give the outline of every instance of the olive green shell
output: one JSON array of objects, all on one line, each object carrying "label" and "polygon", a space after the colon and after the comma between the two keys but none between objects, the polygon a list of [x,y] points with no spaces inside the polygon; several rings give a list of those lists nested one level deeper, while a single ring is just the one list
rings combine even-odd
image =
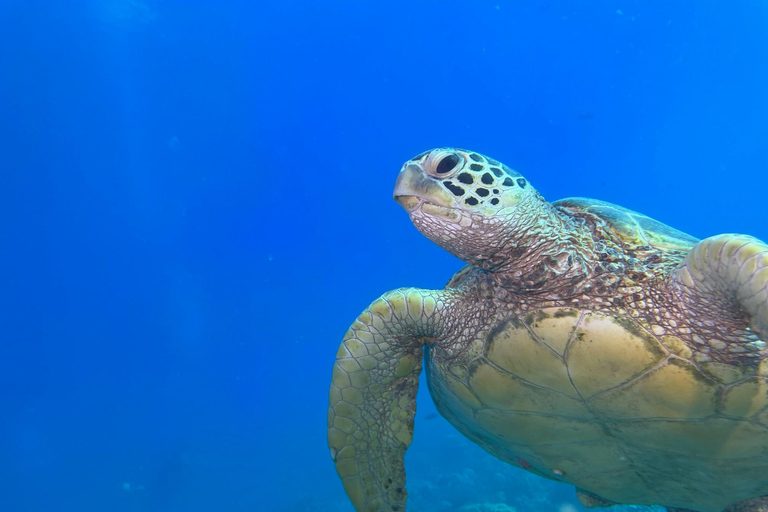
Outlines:
[{"label": "olive green shell", "polygon": [[603,220],[623,242],[634,245],[647,245],[663,251],[688,251],[697,243],[698,239],[639,213],[608,202],[592,199],[575,197],[577,198],[566,198],[552,203],[555,207],[573,216],[593,216]]}]

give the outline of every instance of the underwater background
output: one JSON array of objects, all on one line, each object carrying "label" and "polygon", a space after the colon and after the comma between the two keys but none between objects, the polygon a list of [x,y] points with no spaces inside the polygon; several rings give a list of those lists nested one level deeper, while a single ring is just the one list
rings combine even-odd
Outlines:
[{"label": "underwater background", "polygon": [[[401,286],[441,288],[462,263],[421,236],[390,196],[402,162],[432,147],[454,146],[482,152],[521,172],[549,201],[568,196],[594,197],[640,211],[697,237],[736,231],[768,240],[768,3],[761,0],[529,1],[494,0],[352,1],[0,0],[0,257],[4,270],[0,309],[0,512],[102,511],[351,511],[326,445],[326,410],[331,368],[340,339],[360,311],[383,292]],[[437,414],[422,385],[413,443],[406,457],[411,512],[581,511],[573,490],[500,463],[462,437]]]}]

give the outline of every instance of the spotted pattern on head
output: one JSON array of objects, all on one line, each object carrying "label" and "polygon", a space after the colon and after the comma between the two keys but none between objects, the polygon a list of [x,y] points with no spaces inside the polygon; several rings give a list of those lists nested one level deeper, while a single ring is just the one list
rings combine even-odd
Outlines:
[{"label": "spotted pattern on head", "polygon": [[442,187],[455,196],[456,204],[468,210],[489,208],[494,210],[505,207],[504,194],[510,191],[519,191],[529,186],[526,179],[520,174],[501,163],[478,153],[447,148],[442,148],[425,152],[410,161],[420,164],[428,175],[438,180]]}]

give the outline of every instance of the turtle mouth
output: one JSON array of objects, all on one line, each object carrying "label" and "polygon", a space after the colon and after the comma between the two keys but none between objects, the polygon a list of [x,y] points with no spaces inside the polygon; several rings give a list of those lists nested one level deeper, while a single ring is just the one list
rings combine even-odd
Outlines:
[{"label": "turtle mouth", "polygon": [[420,206],[423,201],[423,199],[415,195],[395,195],[393,199],[409,213],[415,210]]},{"label": "turtle mouth", "polygon": [[443,218],[453,223],[459,223],[462,216],[460,211],[455,208],[443,206],[429,201],[427,199],[414,195],[404,195],[394,195],[395,201],[403,207],[410,216],[422,214]]}]

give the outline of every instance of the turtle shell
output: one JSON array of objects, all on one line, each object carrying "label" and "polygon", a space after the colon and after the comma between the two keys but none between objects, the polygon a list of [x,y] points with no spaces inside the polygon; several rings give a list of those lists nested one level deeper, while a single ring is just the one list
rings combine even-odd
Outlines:
[{"label": "turtle shell", "polygon": [[619,238],[622,242],[634,245],[646,245],[658,250],[667,251],[688,251],[697,243],[698,239],[642,214],[611,203],[594,199],[576,197],[563,199],[552,203],[556,208],[574,217],[590,217],[599,219],[606,223]]},{"label": "turtle shell", "polygon": [[498,458],[537,474],[571,484],[611,502],[687,507],[702,512],[717,512],[742,499],[768,494],[768,479],[754,476],[768,474],[768,376],[745,373],[736,366],[714,363],[712,367],[692,363],[683,343],[668,336],[662,340],[633,319],[583,309],[547,308],[521,316],[498,319],[485,334],[470,342],[464,357],[443,360],[435,349],[428,352],[427,363],[429,388],[439,411],[462,433]]}]

